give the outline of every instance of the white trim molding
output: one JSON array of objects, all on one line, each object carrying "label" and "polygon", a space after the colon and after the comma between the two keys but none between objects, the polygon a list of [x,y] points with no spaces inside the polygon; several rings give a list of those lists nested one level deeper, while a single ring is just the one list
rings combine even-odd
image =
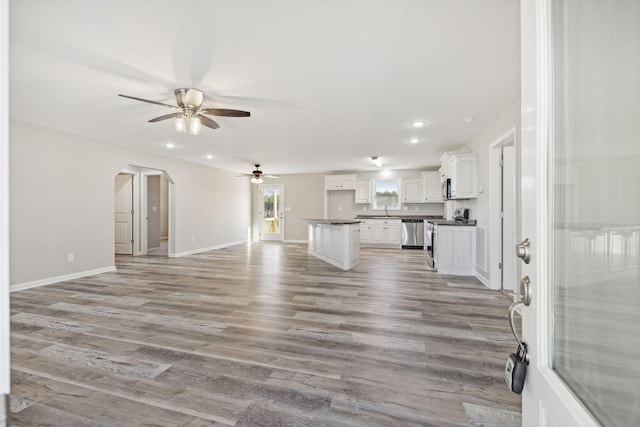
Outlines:
[{"label": "white trim molding", "polygon": [[231,242],[213,246],[186,251],[177,253],[169,253],[169,257],[174,258],[186,256],[196,254],[213,250],[217,250],[236,245],[248,243],[248,240],[242,240],[240,241]]},{"label": "white trim molding", "polygon": [[27,282],[11,285],[10,291],[14,292],[28,289],[47,285],[94,275],[115,271],[117,267],[113,266],[80,272],[38,280],[37,281]]}]

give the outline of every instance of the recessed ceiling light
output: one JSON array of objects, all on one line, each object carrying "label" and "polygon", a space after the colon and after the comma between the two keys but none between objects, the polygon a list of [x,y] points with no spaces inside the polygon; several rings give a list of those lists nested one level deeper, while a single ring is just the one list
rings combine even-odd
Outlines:
[{"label": "recessed ceiling light", "polygon": [[207,154],[206,157],[208,159],[212,159],[215,157],[211,154]]},{"label": "recessed ceiling light", "polygon": [[168,148],[174,148],[175,146],[175,144],[170,142],[168,143],[167,143],[164,145]]},{"label": "recessed ceiling light", "polygon": [[410,141],[410,143],[415,144],[416,144],[420,141],[419,140],[418,138],[412,138]]},{"label": "recessed ceiling light", "polygon": [[473,116],[468,116],[463,119],[465,123],[469,123],[473,122],[476,118]]},{"label": "recessed ceiling light", "polygon": [[424,126],[425,125],[425,121],[420,120],[412,123],[412,126],[418,128],[420,128]]}]

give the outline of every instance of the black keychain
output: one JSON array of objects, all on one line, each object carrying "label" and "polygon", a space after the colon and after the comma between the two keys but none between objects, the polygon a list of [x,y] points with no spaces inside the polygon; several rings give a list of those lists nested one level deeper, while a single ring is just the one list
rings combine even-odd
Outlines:
[{"label": "black keychain", "polygon": [[518,346],[516,353],[511,353],[507,359],[505,367],[505,380],[510,390],[518,394],[522,392],[526,376],[526,369],[528,364],[527,353],[527,347],[526,343],[523,343]]}]

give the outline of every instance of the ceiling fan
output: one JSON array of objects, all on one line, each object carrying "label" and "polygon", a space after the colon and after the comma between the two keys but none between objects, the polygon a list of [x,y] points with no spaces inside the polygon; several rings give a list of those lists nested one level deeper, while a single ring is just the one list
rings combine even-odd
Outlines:
[{"label": "ceiling fan", "polygon": [[237,177],[247,176],[251,176],[251,182],[254,183],[258,184],[263,183],[263,177],[266,178],[272,178],[276,179],[280,177],[268,174],[266,175],[260,170],[259,169],[260,165],[259,164],[255,164],[255,170],[250,173],[252,174],[246,174],[238,175]]},{"label": "ceiling fan", "polygon": [[219,124],[205,115],[221,116],[228,117],[246,117],[250,116],[250,112],[241,110],[214,108],[202,108],[202,104],[204,97],[202,91],[192,88],[179,88],[174,91],[177,105],[173,105],[126,95],[120,94],[118,96],[149,103],[168,107],[175,111],[173,113],[153,118],[148,122],[156,122],[174,118],[177,131],[187,133],[187,124],[189,125],[188,130],[189,134],[196,135],[200,134],[201,125],[214,129],[220,128]]}]

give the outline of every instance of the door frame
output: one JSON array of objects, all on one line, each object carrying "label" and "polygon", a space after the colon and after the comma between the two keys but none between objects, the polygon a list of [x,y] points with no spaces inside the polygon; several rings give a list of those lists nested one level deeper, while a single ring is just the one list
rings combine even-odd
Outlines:
[{"label": "door frame", "polygon": [[9,414],[8,396],[10,392],[10,277],[9,271],[10,267],[9,224],[9,75],[9,0],[0,0],[0,21],[2,30],[0,37],[0,425],[4,425]]},{"label": "door frame", "polygon": [[548,149],[553,137],[553,65],[551,0],[521,0],[521,71],[522,75],[521,94],[522,129],[520,154],[521,198],[520,208],[521,230],[520,239],[527,237],[531,242],[531,260],[529,264],[520,263],[522,275],[530,276],[533,292],[533,298],[530,306],[522,308],[522,339],[529,344],[530,365],[527,370],[527,377],[522,395],[522,418],[524,426],[557,426],[594,427],[598,425],[588,411],[553,370],[551,357],[550,308],[552,297],[547,273],[548,269],[547,255],[550,244],[546,231],[549,227],[547,194],[548,182]]},{"label": "door frame", "polygon": [[[498,290],[503,288],[503,270],[498,267],[498,262],[504,262],[504,253],[512,248],[504,248],[504,235],[502,227],[503,223],[501,216],[503,195],[503,180],[501,163],[503,146],[514,146],[516,159],[515,170],[516,188],[518,188],[518,175],[519,171],[517,159],[518,155],[518,145],[517,130],[514,126],[490,144],[489,151],[490,196],[489,205],[489,228],[490,232],[488,237],[489,259],[489,264],[488,268],[490,288]],[[515,205],[513,211],[516,217],[515,235],[517,242],[520,236],[518,222],[519,214],[517,189],[515,197]],[[519,275],[519,264],[514,262],[514,281]]]},{"label": "door frame", "polygon": [[148,251],[148,243],[147,238],[148,234],[147,221],[146,221],[148,208],[147,204],[148,200],[147,175],[164,175],[168,180],[168,257],[176,257],[175,212],[175,182],[169,173],[163,169],[134,165],[129,165],[118,173],[133,174],[133,199],[134,213],[133,217],[134,239],[133,256],[147,255]]}]

